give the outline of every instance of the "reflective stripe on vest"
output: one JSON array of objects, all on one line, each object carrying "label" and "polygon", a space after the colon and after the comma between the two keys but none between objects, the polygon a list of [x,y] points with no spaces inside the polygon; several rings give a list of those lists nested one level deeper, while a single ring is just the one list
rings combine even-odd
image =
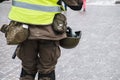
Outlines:
[{"label": "reflective stripe on vest", "polygon": [[13,0],[12,5],[18,7],[29,9],[41,11],[52,12],[61,12],[62,11],[60,7],[58,6],[45,6],[32,4],[27,3],[23,2],[15,1]]}]

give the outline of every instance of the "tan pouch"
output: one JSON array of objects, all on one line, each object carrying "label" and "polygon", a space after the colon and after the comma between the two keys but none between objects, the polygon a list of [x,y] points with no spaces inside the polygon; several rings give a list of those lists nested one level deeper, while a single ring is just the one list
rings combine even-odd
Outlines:
[{"label": "tan pouch", "polygon": [[12,20],[6,29],[5,36],[6,36],[7,44],[10,45],[15,45],[20,43],[27,39],[29,34],[28,27],[27,25],[13,21]]},{"label": "tan pouch", "polygon": [[55,15],[53,22],[52,27],[55,33],[60,34],[64,33],[65,31],[66,33],[67,26],[66,28],[67,24],[66,18],[63,14],[59,13]]}]

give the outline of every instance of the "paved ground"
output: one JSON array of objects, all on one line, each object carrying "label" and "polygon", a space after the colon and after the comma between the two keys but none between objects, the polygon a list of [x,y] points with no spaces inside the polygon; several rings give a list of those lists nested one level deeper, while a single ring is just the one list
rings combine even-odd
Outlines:
[{"label": "paved ground", "polygon": [[[65,49],[61,48],[62,50],[62,54],[56,67],[56,76],[57,80],[120,80],[120,5],[111,5],[105,6],[87,5],[87,10],[86,12],[80,11],[76,12],[69,9],[66,15],[68,18],[68,25],[72,27],[75,30],[81,30],[82,32],[82,36],[81,40],[79,44],[76,48],[72,49]],[[20,71],[20,61],[16,58],[14,61],[11,57],[14,51],[16,46],[14,46],[6,45],[4,34],[0,33],[0,80],[18,80]],[[10,4],[8,3],[4,3],[0,4],[0,26],[5,23],[9,23],[9,21],[7,17],[8,13]]]}]

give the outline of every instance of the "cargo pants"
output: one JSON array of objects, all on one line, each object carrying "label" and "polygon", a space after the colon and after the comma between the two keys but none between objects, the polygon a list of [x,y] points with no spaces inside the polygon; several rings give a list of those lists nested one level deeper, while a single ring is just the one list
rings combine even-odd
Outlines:
[{"label": "cargo pants", "polygon": [[[20,48],[17,54],[18,58],[20,59],[22,63],[22,67],[27,73],[32,74],[36,74],[37,72],[41,74],[49,74],[51,72],[55,70],[55,66],[57,63],[58,58],[60,57],[60,52],[61,54],[59,46],[59,41],[53,40],[44,40],[40,39],[38,40],[27,40],[23,42],[20,44]],[[34,80],[34,78],[30,78],[30,79],[22,77],[21,76],[20,80]],[[43,79],[38,79],[41,80]],[[47,80],[46,78],[45,80]]]}]

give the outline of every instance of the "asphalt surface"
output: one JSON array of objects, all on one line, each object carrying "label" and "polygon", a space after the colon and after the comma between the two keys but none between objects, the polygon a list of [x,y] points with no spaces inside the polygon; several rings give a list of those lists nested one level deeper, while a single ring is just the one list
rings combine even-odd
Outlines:
[{"label": "asphalt surface", "polygon": [[[99,5],[100,6],[94,5],[87,5],[87,9],[86,12],[80,11],[73,11],[68,8],[68,11],[64,14],[67,16],[68,20],[68,26],[72,27],[74,31],[79,30],[83,31],[82,32],[82,37],[79,44],[76,48],[72,49],[65,49],[61,48],[62,50],[62,54],[58,61],[58,63],[56,66],[56,80],[120,80],[120,6],[119,4],[117,5],[103,5],[105,6]],[[21,64],[20,60],[17,57],[14,61],[11,57],[14,51],[16,46],[7,45],[5,39],[4,34],[0,32],[0,80],[18,80],[20,72]],[[10,7],[11,4],[9,2],[5,2],[1,4],[0,5],[0,26],[3,24],[7,23],[8,24],[9,23],[9,19],[7,17]]]}]

